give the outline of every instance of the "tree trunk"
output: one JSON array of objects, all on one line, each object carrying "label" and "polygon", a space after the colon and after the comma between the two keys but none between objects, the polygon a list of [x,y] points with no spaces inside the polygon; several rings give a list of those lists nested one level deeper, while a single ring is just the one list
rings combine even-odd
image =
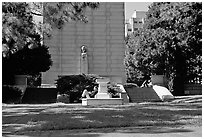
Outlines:
[{"label": "tree trunk", "polygon": [[185,58],[182,54],[181,48],[178,46],[176,47],[175,56],[175,73],[176,77],[174,78],[173,89],[174,90],[173,93],[174,95],[179,96],[184,95],[184,81],[186,74],[186,67]]}]

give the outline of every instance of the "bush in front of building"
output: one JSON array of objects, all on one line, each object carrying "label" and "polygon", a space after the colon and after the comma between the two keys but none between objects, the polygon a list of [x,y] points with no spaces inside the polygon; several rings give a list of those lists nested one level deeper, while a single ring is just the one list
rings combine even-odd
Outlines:
[{"label": "bush in front of building", "polygon": [[117,86],[117,83],[109,82],[107,86],[108,90],[108,92],[112,97],[113,98],[119,98],[119,92],[120,94],[122,90],[121,90],[119,86]]},{"label": "bush in front of building", "polygon": [[68,101],[71,103],[76,102],[80,102],[80,100],[83,90],[87,87],[91,88],[93,91],[94,86],[97,86],[96,79],[100,77],[98,75],[88,74],[87,75],[83,74],[78,74],[80,75],[73,75],[59,76],[59,77],[56,81],[56,83],[58,94],[64,94],[68,95],[70,100]]},{"label": "bush in front of building", "polygon": [[41,82],[41,72],[45,72],[45,71],[49,70],[52,65],[51,55],[50,55],[49,51],[49,47],[39,44],[39,45],[34,47],[34,48],[25,47],[12,54],[8,57],[3,57],[2,62],[2,76],[3,74],[2,80],[3,84],[8,85],[13,85],[14,83],[14,75],[26,75],[31,76],[30,81],[29,83],[33,86],[40,86]]},{"label": "bush in front of building", "polygon": [[3,85],[2,88],[2,103],[12,103],[17,104],[21,103],[21,101],[23,94],[22,89],[21,91],[18,87],[7,85]]},{"label": "bush in front of building", "polygon": [[[58,93],[57,102],[70,103],[77,102],[81,102],[80,98],[85,88],[89,91],[93,91],[94,86],[98,86],[98,84],[96,81],[96,79],[101,78],[100,76],[92,74],[80,74],[78,75],[74,75],[58,76],[60,77],[56,80],[56,84]],[[110,82],[107,84],[108,92],[113,98],[119,98],[119,94],[121,93],[121,90],[119,86],[117,86],[117,83],[111,82]]]}]

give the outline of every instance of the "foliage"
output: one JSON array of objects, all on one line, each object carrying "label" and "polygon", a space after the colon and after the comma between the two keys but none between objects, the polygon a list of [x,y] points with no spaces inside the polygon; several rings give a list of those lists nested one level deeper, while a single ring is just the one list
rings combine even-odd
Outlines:
[{"label": "foliage", "polygon": [[85,17],[85,12],[86,8],[88,8],[95,9],[99,7],[99,3],[95,2],[56,2],[54,3],[43,3],[43,12],[44,22],[49,24],[54,27],[61,29],[66,22],[75,21],[81,21],[86,23],[88,20],[86,16]]},{"label": "foliage", "polygon": [[[160,28],[156,30],[154,29],[150,30],[145,28],[139,30],[129,37],[126,46],[126,54],[125,58],[126,72],[128,79],[129,80],[126,81],[135,83],[140,86],[144,80],[144,75],[163,74],[169,76],[168,73],[171,73],[168,71],[173,71],[173,68],[168,66],[169,62],[173,62],[173,57],[169,56],[167,61],[167,49],[162,43],[168,36],[167,32],[164,30]],[[168,50],[171,51],[171,49]]]},{"label": "foliage", "polygon": [[41,86],[41,84],[42,78],[41,80],[42,74],[40,73],[38,74],[37,74],[30,76],[29,77],[27,83],[28,81],[28,86],[30,87],[34,87]]},{"label": "foliage", "polygon": [[[79,101],[80,98],[85,88],[89,91],[93,91],[94,86],[98,86],[97,82],[96,84],[96,79],[100,78],[102,78],[97,75],[91,74],[84,75],[86,74],[82,74],[78,75],[72,75],[60,76],[56,81],[57,90],[59,95],[65,95],[70,97],[70,101],[71,103],[75,101]],[[117,85],[116,83],[109,82],[107,87],[108,89],[108,93],[112,95],[112,97],[119,97],[119,92],[120,94],[121,90]]]},{"label": "foliage", "polygon": [[108,89],[108,93],[111,94],[112,97],[115,98],[119,97],[119,93],[121,93],[121,90],[119,86],[117,86],[117,83],[113,83],[109,82],[107,86]]},{"label": "foliage", "polygon": [[3,51],[2,52],[3,56],[2,60],[3,74],[3,84],[13,84],[14,76],[16,74],[29,74],[33,76],[39,75],[40,73],[48,70],[52,64],[51,57],[48,50],[47,46],[42,45],[42,37],[38,30],[33,18],[33,16],[29,8],[29,3],[23,2],[3,2],[2,5],[2,47]]},{"label": "foliage", "polygon": [[[39,72],[44,72],[48,70],[52,64],[51,58],[47,46],[42,45],[43,37],[50,36],[51,29],[56,28],[61,29],[65,23],[73,20],[77,21],[79,20],[84,22],[88,21],[85,15],[85,9],[88,8],[94,9],[98,7],[100,3],[90,2],[57,2],[53,3],[31,2],[2,2],[2,41],[3,71],[3,83],[12,84],[14,74],[31,74],[35,78],[34,76],[39,75]],[[41,16],[40,21],[35,20],[37,16]]]},{"label": "foliage", "polygon": [[2,88],[2,102],[5,103],[21,103],[21,100],[23,93],[18,87],[6,85],[5,87],[5,84]]},{"label": "foliage", "polygon": [[6,57],[7,57],[26,46],[31,45],[29,44],[36,45],[35,41],[36,42],[38,43],[40,38],[39,34],[37,32],[36,27],[33,21],[33,17],[31,13],[28,10],[28,4],[24,2],[23,3],[3,2],[2,5],[2,30],[3,56]]},{"label": "foliage", "polygon": [[57,98],[57,93],[56,88],[48,87],[33,87],[28,86],[24,92],[24,94],[22,98],[22,103],[25,104],[42,104],[55,103]]},{"label": "foliage", "polygon": [[[182,65],[186,68],[185,70],[181,69],[181,71],[183,71],[187,70],[186,73],[188,76],[192,76],[189,74],[194,73],[201,74],[201,69],[202,41],[202,3],[189,2],[185,3],[184,2],[178,3],[170,2],[172,3],[153,3],[150,7],[150,9],[147,14],[146,26],[150,29],[156,29],[161,28],[165,30],[169,36],[164,41],[163,39],[163,44],[164,42],[166,43],[167,51],[171,52],[168,53],[174,55],[176,60],[178,60],[178,64],[184,63],[187,65]],[[184,61],[179,61],[183,57]],[[174,50],[174,51],[170,51],[169,48],[170,49]]]},{"label": "foliage", "polygon": [[10,63],[9,67],[13,67],[13,70],[15,70],[15,73],[18,74],[27,74],[34,75],[40,73],[38,72],[43,72],[47,71],[50,67],[52,63],[51,59],[51,55],[49,54],[48,47],[43,45],[32,49],[30,49],[25,47],[14,54],[8,59]]},{"label": "foliage", "polygon": [[202,3],[186,2],[188,3],[170,2],[160,2],[158,3],[154,3],[150,6],[148,11],[146,15],[147,17],[145,21],[144,29],[140,30],[133,35],[128,37],[126,44],[127,44],[127,48],[125,61],[127,74],[130,81],[134,81],[133,79],[139,80],[143,74],[163,74],[175,81],[174,82],[174,88],[177,95],[183,95],[183,84],[191,78],[195,77],[195,73],[197,76],[201,75],[201,65],[202,61],[201,57],[202,49],[202,17]]},{"label": "foliage", "polygon": [[81,96],[84,89],[88,87],[88,91],[93,90],[94,86],[96,86],[97,85],[96,80],[99,77],[96,75],[89,75],[82,74],[78,75],[74,75],[60,76],[56,81],[57,90],[59,93],[60,94],[68,94],[70,97],[70,102],[73,102],[75,100],[79,100],[79,99]]},{"label": "foliage", "polygon": [[[35,45],[35,42],[39,43],[39,39],[41,39],[47,35],[50,36],[51,29],[56,27],[61,29],[65,23],[70,21],[75,20],[75,21],[80,20],[84,22],[88,21],[85,15],[85,9],[89,7],[90,8],[94,9],[98,7],[100,3],[84,2],[56,2],[52,3],[32,2],[34,3],[28,2],[2,2],[2,26],[3,24],[2,30],[3,52],[3,56],[6,57],[12,54],[26,46],[31,45],[29,44]],[[33,20],[39,15],[43,21],[37,22]]]},{"label": "foliage", "polygon": [[29,75],[33,76],[31,80],[35,80],[35,76],[39,76],[40,72],[44,72],[50,69],[50,67],[52,64],[51,56],[49,53],[48,47],[43,45],[41,47],[41,45],[37,47],[31,49],[27,47],[25,47],[13,54],[8,57],[3,57],[2,60],[3,68],[2,66],[3,76],[3,83],[6,84],[13,84],[8,82],[13,80],[11,76],[24,74],[25,75]]}]

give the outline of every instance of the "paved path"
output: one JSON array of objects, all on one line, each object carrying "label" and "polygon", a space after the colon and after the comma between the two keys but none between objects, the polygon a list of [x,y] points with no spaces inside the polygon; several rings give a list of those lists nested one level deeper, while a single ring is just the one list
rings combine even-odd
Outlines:
[{"label": "paved path", "polygon": [[[145,127],[147,128],[141,127],[124,127],[122,128],[116,128],[118,129],[111,128],[91,129],[86,129],[66,130],[59,130],[45,131],[31,132],[33,131],[22,133],[20,134],[22,135],[15,135],[15,137],[22,136],[28,136],[32,137],[33,136],[38,137],[36,136],[45,137],[202,137],[202,127],[182,127],[176,128],[164,127],[160,128],[152,127]],[[14,135],[5,135],[11,137]]]}]

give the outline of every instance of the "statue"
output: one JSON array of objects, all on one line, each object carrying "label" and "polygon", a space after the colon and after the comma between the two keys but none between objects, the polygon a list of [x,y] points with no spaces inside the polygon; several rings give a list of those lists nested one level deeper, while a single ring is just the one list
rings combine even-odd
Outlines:
[{"label": "statue", "polygon": [[80,72],[82,75],[82,73],[84,74],[88,74],[88,59],[87,61],[88,57],[87,59],[88,55],[87,54],[87,50],[86,46],[82,45],[81,47],[81,51],[80,66]]}]

